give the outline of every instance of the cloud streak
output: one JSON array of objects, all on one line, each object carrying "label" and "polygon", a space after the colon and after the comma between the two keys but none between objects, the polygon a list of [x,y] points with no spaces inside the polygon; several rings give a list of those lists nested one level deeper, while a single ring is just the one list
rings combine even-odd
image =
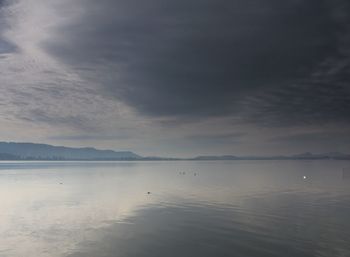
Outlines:
[{"label": "cloud streak", "polygon": [[[159,140],[166,139],[164,144],[175,141],[193,146],[191,151],[212,145],[213,149],[227,153],[239,148],[233,145],[253,145],[252,139],[262,146],[247,148],[247,152],[263,148],[271,133],[282,134],[293,128],[306,133],[311,129],[321,125],[329,128],[340,125],[349,128],[350,92],[349,86],[350,58],[350,4],[345,0],[312,0],[308,1],[294,0],[283,1],[207,0],[201,1],[189,0],[169,1],[151,0],[146,2],[139,0],[78,0],[74,1],[32,0],[2,1],[0,3],[0,119],[11,127],[20,124],[28,126],[27,133],[34,135],[41,134],[50,141],[89,141],[107,147],[121,141],[126,147],[161,148],[173,151],[170,146],[160,146]],[[230,138],[230,134],[246,136]]]}]

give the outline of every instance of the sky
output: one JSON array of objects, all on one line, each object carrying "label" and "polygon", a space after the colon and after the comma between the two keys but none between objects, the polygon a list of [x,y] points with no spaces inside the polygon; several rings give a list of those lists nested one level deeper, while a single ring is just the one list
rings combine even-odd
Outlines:
[{"label": "sky", "polygon": [[33,142],[79,147],[92,146],[105,149],[130,150],[145,156],[166,156],[183,157],[199,155],[258,155],[291,154],[309,151],[317,153],[335,151],[350,152],[350,2],[346,0],[199,0],[27,0],[0,0],[0,141]]}]

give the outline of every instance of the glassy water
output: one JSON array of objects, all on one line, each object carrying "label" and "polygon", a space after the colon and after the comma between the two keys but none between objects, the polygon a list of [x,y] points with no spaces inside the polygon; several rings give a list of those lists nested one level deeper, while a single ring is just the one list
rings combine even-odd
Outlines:
[{"label": "glassy water", "polygon": [[269,256],[312,257],[350,257],[350,161],[222,161],[180,162],[0,162],[0,257],[120,257],[147,256],[158,257],[173,256],[192,257],[196,256],[265,257]]}]

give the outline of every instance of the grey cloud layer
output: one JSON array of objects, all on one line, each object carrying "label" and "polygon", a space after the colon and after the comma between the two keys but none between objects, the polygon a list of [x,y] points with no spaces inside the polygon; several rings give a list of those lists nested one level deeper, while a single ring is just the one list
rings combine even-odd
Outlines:
[{"label": "grey cloud layer", "polygon": [[[248,153],[262,151],[279,152],[285,145],[299,137],[300,148],[318,149],[323,145],[336,150],[350,126],[350,88],[349,84],[350,62],[350,3],[346,0],[251,0],[180,0],[176,1],[166,0],[74,0],[0,0],[0,122],[5,125],[0,130],[0,136],[13,134],[9,128],[18,128],[20,141],[28,135],[45,136],[48,142],[95,143],[105,148],[123,145],[146,153],[175,152],[181,156],[183,152],[230,153],[237,151]],[[334,127],[345,127],[340,133]],[[314,133],[326,136],[310,137]],[[340,149],[349,149],[348,143]],[[21,126],[28,126],[24,132]],[[299,135],[307,135],[307,140]],[[299,151],[296,144],[294,150]]]},{"label": "grey cloud layer", "polygon": [[347,44],[349,37],[349,5],[347,1],[292,0],[288,1],[247,1],[243,0],[225,1],[193,1],[163,1],[153,0],[145,2],[140,0],[120,1],[104,0],[100,1],[82,0],[76,3],[84,9],[75,20],[57,28],[57,36],[46,41],[44,45],[48,52],[80,71],[82,76],[96,78],[103,84],[103,93],[109,97],[114,97],[128,104],[143,114],[154,116],[205,117],[216,115],[231,116],[247,116],[250,120],[262,115],[271,118],[271,123],[283,123],[285,115],[292,115],[290,122],[317,121],[321,120],[350,122],[350,118],[346,113],[350,93],[348,89],[349,69],[349,48]]}]

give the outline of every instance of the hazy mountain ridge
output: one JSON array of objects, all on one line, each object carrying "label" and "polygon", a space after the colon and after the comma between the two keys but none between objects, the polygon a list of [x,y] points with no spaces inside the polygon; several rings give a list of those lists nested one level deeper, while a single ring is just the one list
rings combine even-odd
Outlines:
[{"label": "hazy mountain ridge", "polygon": [[30,160],[34,159],[41,160],[109,160],[132,159],[139,159],[142,157],[130,151],[128,151],[99,150],[94,148],[89,147],[83,148],[75,148],[60,146],[54,146],[46,144],[24,143],[4,142],[0,142],[0,159],[4,159],[8,160],[17,159]]},{"label": "hazy mountain ridge", "polygon": [[144,157],[136,154],[130,151],[99,150],[91,147],[79,148],[56,146],[46,144],[26,143],[4,142],[0,142],[0,160],[129,160],[160,161],[183,160],[194,160],[198,161],[213,160],[320,160],[324,159],[345,160],[350,160],[350,154],[346,154],[338,152],[332,152],[317,154],[307,152],[299,154],[291,155],[261,156],[247,156],[225,155],[217,155],[199,156],[192,158],[152,157]]},{"label": "hazy mountain ridge", "polygon": [[306,159],[304,160],[310,159],[308,160],[327,159],[346,160],[350,160],[350,154],[346,154],[338,152],[332,152],[317,154],[312,153],[308,152],[304,152],[306,153],[292,155],[288,155],[268,156],[236,156],[232,155],[212,156],[198,156],[192,159],[197,160],[301,160]]}]

